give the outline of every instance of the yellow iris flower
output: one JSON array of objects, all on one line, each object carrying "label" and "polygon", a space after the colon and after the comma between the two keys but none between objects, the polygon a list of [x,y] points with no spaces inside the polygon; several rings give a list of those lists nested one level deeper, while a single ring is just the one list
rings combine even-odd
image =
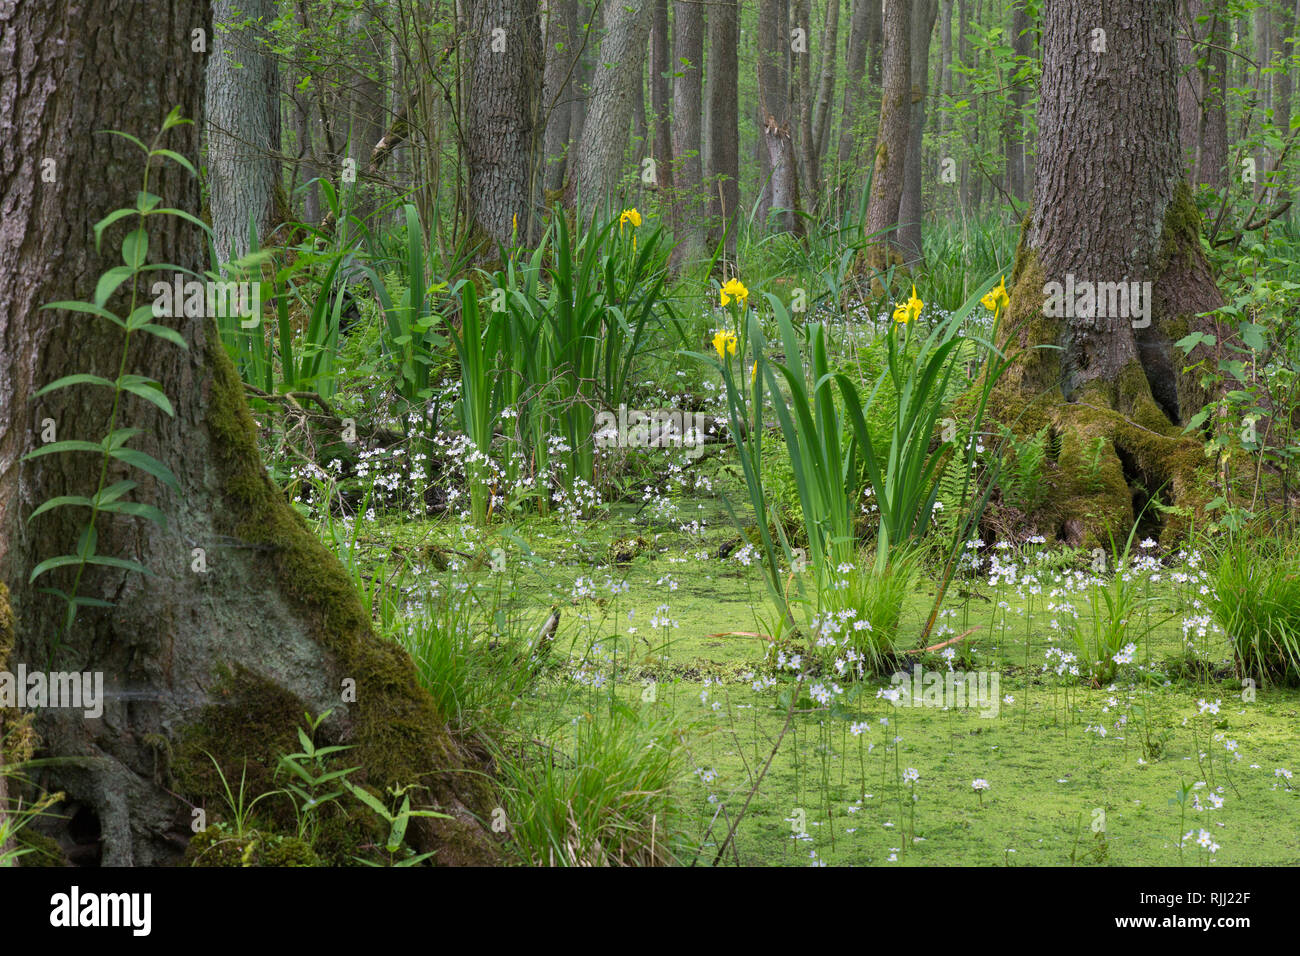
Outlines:
[{"label": "yellow iris flower", "polygon": [[738,279],[733,278],[720,288],[720,304],[725,307],[729,304],[733,297],[743,305],[747,302],[748,290]]},{"label": "yellow iris flower", "polygon": [[726,354],[728,353],[734,356],[737,350],[737,338],[735,333],[725,330],[718,330],[713,338],[712,343],[719,356],[720,359],[724,359]]},{"label": "yellow iris flower", "polygon": [[924,307],[924,302],[917,296],[915,287],[913,284],[911,296],[907,302],[897,304],[893,313],[894,322],[905,324],[914,321],[920,314]]},{"label": "yellow iris flower", "polygon": [[619,221],[621,234],[624,225],[629,223],[635,228],[639,228],[642,224],[642,218],[639,212],[636,208],[625,209],[621,214]]},{"label": "yellow iris flower", "polygon": [[1003,276],[998,286],[982,297],[981,302],[989,311],[999,314],[1009,304],[1009,297],[1005,287],[1005,276]]}]

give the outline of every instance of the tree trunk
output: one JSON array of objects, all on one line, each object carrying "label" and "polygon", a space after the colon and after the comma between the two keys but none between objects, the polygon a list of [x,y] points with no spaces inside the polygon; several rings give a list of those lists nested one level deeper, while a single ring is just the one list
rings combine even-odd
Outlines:
[{"label": "tree trunk", "polygon": [[471,221],[482,239],[492,242],[481,251],[488,255],[497,245],[510,246],[515,235],[525,242],[533,235],[533,158],[538,139],[539,81],[543,70],[539,19],[534,5],[526,0],[479,0],[472,6],[466,42],[471,91],[466,106],[466,130]]},{"label": "tree trunk", "polygon": [[[1030,84],[1025,80],[1013,80],[1008,121],[1004,133],[1006,172],[1006,185],[1008,196],[1023,203],[1027,198],[1026,187],[1026,145],[1024,139],[1024,111],[1030,95]],[[1019,71],[1025,68],[1032,54],[1031,24],[1026,9],[1025,0],[1017,0],[1013,8],[1011,27],[1011,45],[1016,58],[1015,69]]]},{"label": "tree trunk", "polygon": [[[1037,184],[1017,263],[1007,328],[1019,327],[1020,346],[1057,345],[1061,350],[1037,349],[1021,360],[1003,384],[1014,391],[1008,411],[1035,399],[1017,427],[1032,431],[1049,423],[1060,441],[1059,484],[1050,520],[1059,538],[1090,547],[1125,538],[1135,516],[1126,483],[1154,490],[1162,486],[1175,504],[1191,504],[1202,456],[1199,441],[1181,437],[1179,425],[1202,407],[1207,397],[1193,376],[1180,371],[1188,362],[1172,343],[1205,322],[1195,317],[1221,303],[1200,246],[1199,220],[1180,172],[1176,94],[1175,0],[1047,0],[1043,7],[1043,80],[1038,109],[1039,144]],[[1117,286],[1085,286],[1098,297],[1087,297],[1084,284],[1140,283],[1141,303],[1120,294]],[[1105,30],[1102,53],[1096,28]]]},{"label": "tree trunk", "polygon": [[[941,163],[945,168],[952,158],[953,144],[951,107],[954,101],[952,23],[955,0],[942,0],[939,17],[941,46],[940,81],[943,108],[939,111],[939,134]],[[950,211],[956,207],[956,190],[951,188],[952,184],[946,176],[941,178],[941,192],[946,201],[940,205]]]},{"label": "tree trunk", "polygon": [[[262,240],[276,224],[276,190],[281,187],[278,154],[281,148],[278,65],[268,49],[263,23],[274,17],[274,4],[267,0],[214,0],[212,48],[208,61],[206,116],[211,218],[218,257],[223,262],[248,254],[250,221]],[[251,20],[245,27],[230,27]]]},{"label": "tree trunk", "polygon": [[655,129],[652,156],[654,163],[654,182],[661,198],[660,208],[665,211],[666,220],[665,225],[675,236],[678,230],[674,217],[677,206],[670,201],[674,191],[673,144],[669,74],[671,57],[668,0],[654,0],[649,54],[650,58],[649,78],[651,106]]},{"label": "tree trunk", "polygon": [[938,0],[917,0],[912,12],[913,17],[910,58],[910,74],[911,96],[903,191],[900,199],[898,241],[909,266],[921,265],[924,261],[921,232],[923,163],[922,146],[926,115],[926,98],[928,94],[929,56],[931,37],[938,10]]},{"label": "tree trunk", "polygon": [[[1289,63],[1294,44],[1287,42],[1287,38],[1294,36],[1296,23],[1291,0],[1273,0],[1271,15],[1272,58],[1279,66],[1272,78],[1274,114],[1273,121],[1280,137],[1285,140],[1290,132],[1293,83]],[[1285,172],[1280,169],[1274,177],[1267,203],[1267,208],[1275,208],[1287,199],[1290,192]]]},{"label": "tree trunk", "polygon": [[900,240],[896,229],[904,184],[910,124],[912,0],[887,0],[884,11],[884,72],[880,119],[866,227],[868,234],[876,237],[868,261],[873,268],[882,269],[892,262],[901,262]]},{"label": "tree trunk", "polygon": [[[104,674],[105,700],[101,719],[84,720],[81,709],[49,708],[36,715],[43,756],[61,758],[39,772],[41,786],[67,792],[56,826],[66,847],[111,866],[175,863],[191,836],[192,807],[206,807],[210,822],[222,814],[220,785],[202,750],[210,750],[232,783],[246,764],[253,792],[268,787],[279,748],[294,747],[303,712],[333,711],[315,742],[351,745],[352,780],[376,788],[417,783],[413,803],[441,807],[452,820],[419,820],[407,843],[438,852],[440,863],[494,860],[493,844],[473,816],[491,813],[482,764],[467,757],[446,731],[404,652],[373,633],[349,577],[271,482],[258,456],[255,429],[240,382],[208,315],[153,319],[179,332],[189,349],[147,334],[133,335],[125,370],[155,377],[174,404],[174,418],[126,394],[114,425],[141,429],[128,444],[161,460],[175,476],[179,494],[125,464],[108,470],[110,482],[128,475],[142,484],[129,497],[161,509],[166,525],[101,511],[96,554],[138,561],[153,574],[88,565],[75,594],[110,601],[111,607],[82,606],[63,635],[64,603],[41,588],[73,589],[75,567],[60,568],[28,584],[36,564],[74,549],[88,511],[67,506],[28,520],[37,506],[57,495],[93,495],[100,473],[100,456],[70,451],[24,461],[52,424],[59,439],[99,440],[110,432],[110,409],[102,388],[76,385],[33,399],[38,388],[68,373],[118,374],[123,330],[95,316],[40,308],[55,300],[88,300],[104,270],[119,264],[126,222],[109,227],[97,254],[91,226],[112,210],[134,204],[144,156],[133,143],[97,131],[114,128],[151,141],[172,104],[200,121],[168,132],[163,145],[197,161],[205,58],[192,50],[192,28],[210,33],[209,5],[189,0],[87,9],[71,20],[46,3],[11,3],[6,25],[24,45],[0,44],[0,194],[0,407],[0,578],[9,588],[16,625],[13,664]],[[202,233],[179,217],[150,216],[148,260],[199,270],[207,258]],[[164,207],[197,210],[200,184],[173,162],[155,163],[148,186]],[[129,282],[105,303],[121,316],[130,302]],[[346,823],[355,848],[371,837]],[[344,680],[356,681],[354,702],[343,699]],[[158,272],[141,281],[146,301]]]},{"label": "tree trunk", "polygon": [[[826,153],[831,103],[834,97],[834,83],[837,52],[840,0],[828,0],[826,16],[820,43],[821,55],[818,86],[812,121],[812,132],[814,165],[820,172]],[[818,186],[822,177],[818,176]]]},{"label": "tree trunk", "polygon": [[545,191],[552,192],[561,189],[564,180],[575,95],[573,79],[580,38],[576,34],[576,0],[545,0],[544,72],[542,106],[545,122],[543,152],[544,169],[543,182]]},{"label": "tree trunk", "polygon": [[566,203],[573,207],[580,200],[584,213],[595,207],[616,203],[619,194],[633,105],[633,86],[642,77],[652,6],[616,4],[605,8],[605,27],[594,71],[582,136],[566,188]]},{"label": "tree trunk", "polygon": [[703,252],[706,200],[702,193],[702,76],[705,25],[703,7],[697,0],[674,3],[673,155],[674,159],[673,180],[675,188],[674,219],[677,243],[672,254],[672,264],[675,270],[684,263],[696,261]]},{"label": "tree trunk", "polygon": [[792,133],[790,68],[791,64],[788,0],[759,0],[758,71],[760,137],[766,159],[764,199],[759,211],[762,220],[778,231],[802,233],[802,221],[796,213],[798,208],[798,172]]},{"label": "tree trunk", "polygon": [[710,248],[715,248],[725,235],[724,255],[733,259],[736,251],[736,227],[739,221],[739,184],[738,77],[739,13],[737,0],[719,0],[711,6],[708,18],[708,54],[707,85],[709,132],[705,174],[710,194],[710,227],[708,241]]},{"label": "tree trunk", "polygon": [[866,98],[866,66],[871,8],[876,5],[876,0],[853,0],[845,68],[845,80],[841,114],[841,131],[837,151],[837,183],[841,197],[847,199],[846,185],[857,178],[857,146]]},{"label": "tree trunk", "polygon": [[1194,185],[1205,184],[1222,191],[1227,185],[1227,137],[1225,101],[1227,22],[1222,9],[1222,0],[1207,4],[1204,0],[1179,0],[1179,68],[1178,101],[1180,121],[1180,142],[1189,181]]}]

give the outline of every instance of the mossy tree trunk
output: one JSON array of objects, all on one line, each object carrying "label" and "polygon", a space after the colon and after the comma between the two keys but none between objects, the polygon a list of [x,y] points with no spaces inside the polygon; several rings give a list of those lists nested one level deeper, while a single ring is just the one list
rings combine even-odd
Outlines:
[{"label": "mossy tree trunk", "polygon": [[[40,560],[74,551],[87,511],[63,507],[29,520],[36,506],[58,495],[90,495],[96,487],[100,457],[85,453],[55,454],[23,462],[51,422],[59,439],[100,440],[110,429],[104,389],[80,385],[35,398],[40,387],[72,372],[116,376],[123,333],[104,319],[40,308],[52,300],[90,300],[100,275],[119,260],[124,224],[109,229],[97,254],[91,226],[111,210],[134,204],[143,156],[132,143],[96,130],[119,129],[149,141],[173,105],[196,122],[169,132],[165,146],[196,160],[202,123],[205,54],[192,48],[194,29],[211,37],[210,6],[197,0],[106,4],[68,20],[55,5],[19,0],[6,19],[13,41],[0,50],[0,205],[7,211],[0,229],[0,554],[0,581],[9,587],[16,626],[10,663],[31,668],[103,672],[107,698],[101,719],[85,719],[81,710],[47,708],[36,721],[45,754],[65,759],[43,772],[46,789],[67,791],[63,848],[110,865],[157,864],[178,859],[191,835],[192,803],[206,805],[211,823],[222,807],[197,741],[214,752],[236,783],[243,763],[266,775],[306,711],[334,711],[321,736],[352,746],[347,760],[362,768],[353,778],[376,789],[416,783],[418,802],[452,813],[452,820],[422,820],[408,840],[446,862],[490,861],[494,844],[475,820],[491,812],[480,767],[447,734],[404,651],[376,637],[345,572],[271,483],[259,458],[254,425],[239,380],[207,316],[157,320],[177,328],[189,350],[144,334],[132,341],[126,370],[156,377],[175,406],[174,418],[127,395],[117,426],[141,429],[131,445],[164,461],[180,483],[177,495],[137,471],[134,497],[162,509],[167,527],[124,516],[100,515],[98,553],[136,560],[152,570],[150,577],[109,568],[89,569],[78,594],[113,602],[110,608],[83,607],[59,640],[65,605],[39,587],[71,588],[70,567],[28,582]],[[176,217],[150,219],[150,260],[198,270],[205,259],[202,233]],[[173,163],[158,165],[149,187],[167,206],[197,210],[200,184]],[[242,719],[245,705],[268,715],[263,725]],[[203,549],[207,573],[197,572],[196,548]],[[348,679],[355,681],[355,701],[343,699]],[[108,305],[125,315],[120,293]],[[110,482],[129,476],[110,468]]]},{"label": "mossy tree trunk", "polygon": [[[1175,0],[1047,0],[1043,7],[1043,75],[1038,112],[1038,168],[1031,212],[1025,222],[1015,270],[1007,328],[1018,328],[1020,346],[1038,346],[1014,367],[1001,388],[1001,417],[1028,433],[1049,422],[1058,440],[1060,473],[1050,530],[1073,544],[1106,545],[1112,533],[1121,544],[1134,518],[1134,500],[1161,487],[1174,504],[1194,506],[1202,479],[1199,443],[1181,436],[1181,426],[1208,398],[1194,377],[1181,370],[1190,363],[1172,343],[1207,321],[1195,317],[1222,304],[1200,246],[1198,216],[1182,178],[1176,88]],[[1125,306],[1117,287],[1104,283],[1151,293]],[[1074,288],[1073,308],[1064,308],[1068,289]],[[1090,308],[1084,288],[1099,292]]]}]

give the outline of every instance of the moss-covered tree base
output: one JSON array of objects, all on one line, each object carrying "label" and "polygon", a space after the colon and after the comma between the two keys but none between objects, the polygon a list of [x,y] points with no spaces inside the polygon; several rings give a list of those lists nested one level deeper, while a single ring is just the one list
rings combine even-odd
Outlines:
[{"label": "moss-covered tree base", "polygon": [[1048,483],[1052,491],[1032,520],[1042,531],[1069,545],[1087,548],[1122,546],[1138,517],[1168,545],[1182,535],[1193,521],[1204,517],[1204,504],[1214,497],[1215,474],[1197,436],[1186,436],[1170,414],[1186,419],[1207,398],[1193,377],[1176,368],[1171,343],[1199,320],[1188,314],[1210,306],[1217,292],[1198,253],[1197,221],[1187,222],[1188,195],[1180,188],[1167,216],[1154,303],[1155,321],[1137,337],[1134,358],[1110,380],[1092,379],[1065,396],[1063,352],[1065,320],[1044,315],[1046,277],[1035,252],[1027,246],[1023,226],[1010,288],[1010,306],[1002,324],[1002,347],[1021,353],[994,390],[990,405],[991,417],[1025,440],[1046,426],[1050,433]]}]

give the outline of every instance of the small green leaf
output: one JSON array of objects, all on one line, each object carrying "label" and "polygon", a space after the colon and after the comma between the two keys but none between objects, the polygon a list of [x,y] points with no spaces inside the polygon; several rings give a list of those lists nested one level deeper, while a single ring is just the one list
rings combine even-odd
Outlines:
[{"label": "small green leaf", "polygon": [[118,316],[99,305],[89,303],[73,301],[61,301],[43,305],[41,309],[48,309],[63,310],[91,314],[106,318],[120,326],[125,325]]},{"label": "small green leaf", "polygon": [[124,375],[117,381],[121,388],[126,391],[153,404],[162,410],[170,417],[175,417],[174,409],[169,399],[163,391],[161,384],[147,377],[136,375]]},{"label": "small green leaf", "polygon": [[183,156],[169,149],[157,149],[152,151],[152,155],[158,155],[166,157],[184,168],[193,175],[197,176],[197,171],[191,162]]},{"label": "small green leaf", "polygon": [[148,568],[134,561],[102,555],[91,555],[83,559],[77,556],[66,555],[48,559],[42,562],[34,569],[29,577],[29,584],[42,574],[61,567],[78,565],[83,563],[134,571],[148,575],[152,573]]},{"label": "small green leaf", "polygon": [[102,454],[104,450],[103,444],[79,440],[62,440],[43,445],[26,454],[23,459],[24,461],[52,454],[73,451],[91,451]]},{"label": "small green leaf", "polygon": [[97,284],[94,299],[95,305],[102,307],[119,286],[136,272],[133,268],[126,266],[118,266],[107,270],[100,278]]},{"label": "small green leaf", "polygon": [[40,397],[53,391],[79,384],[92,384],[114,388],[114,383],[106,378],[88,373],[79,373],[62,377],[44,386],[35,393],[35,397]]},{"label": "small green leaf", "polygon": [[103,489],[96,497],[101,507],[104,503],[113,501],[137,487],[137,483],[129,480],[121,480]]},{"label": "small green leaf", "polygon": [[167,528],[167,519],[163,512],[156,507],[147,503],[123,500],[118,500],[100,504],[101,511],[116,513],[145,518],[163,528]]},{"label": "small green leaf", "polygon": [[46,501],[34,510],[28,520],[32,520],[41,514],[59,507],[78,506],[93,508],[94,502],[90,499],[83,496],[59,496]]},{"label": "small green leaf", "polygon": [[[93,226],[93,230],[95,238],[96,251],[99,251],[103,232],[111,225],[115,222],[127,216],[138,214],[138,210],[126,208],[122,208],[113,211],[98,222]],[[147,196],[147,193],[141,193],[140,196]]]},{"label": "small green leaf", "polygon": [[148,248],[148,233],[142,228],[137,228],[124,237],[122,245],[122,255],[124,263],[134,270],[144,263]]},{"label": "small green leaf", "polygon": [[141,325],[135,330],[145,332],[169,341],[183,349],[188,350],[188,344],[184,338],[175,330],[168,327],[156,324]]},{"label": "small green leaf", "polygon": [[163,483],[177,495],[181,493],[179,484],[171,471],[162,463],[152,456],[138,450],[118,447],[113,449],[110,453],[112,457],[148,473]]}]

